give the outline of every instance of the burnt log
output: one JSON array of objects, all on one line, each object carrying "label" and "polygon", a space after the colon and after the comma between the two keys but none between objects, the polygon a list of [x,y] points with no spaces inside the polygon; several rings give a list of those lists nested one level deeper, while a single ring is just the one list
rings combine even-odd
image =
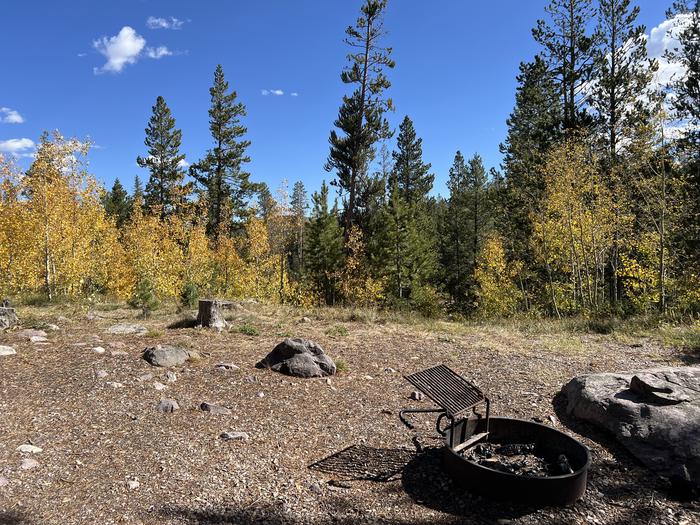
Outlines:
[{"label": "burnt log", "polygon": [[19,322],[15,309],[10,307],[0,307],[0,330],[3,330],[11,328],[17,325]]},{"label": "burnt log", "polygon": [[198,307],[197,326],[215,328],[220,330],[225,329],[228,325],[224,317],[224,311],[230,309],[233,303],[229,301],[224,301],[217,299],[200,299],[198,303]]}]

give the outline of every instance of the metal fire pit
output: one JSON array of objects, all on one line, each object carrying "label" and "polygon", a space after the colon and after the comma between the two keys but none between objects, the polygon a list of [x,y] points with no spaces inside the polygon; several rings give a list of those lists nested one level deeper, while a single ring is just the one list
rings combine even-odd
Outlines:
[{"label": "metal fire pit", "polygon": [[[492,416],[489,420],[489,429],[488,441],[502,444],[515,443],[535,443],[538,454],[547,459],[555,458],[560,454],[565,454],[573,471],[569,474],[553,476],[523,476],[498,471],[478,464],[469,460],[455,450],[459,445],[449,446],[456,441],[460,442],[464,441],[466,420],[461,421],[446,430],[443,464],[446,470],[457,483],[470,490],[493,498],[520,501],[536,505],[567,505],[572,504],[585,494],[587,474],[590,464],[590,455],[587,448],[577,440],[551,427],[530,421]],[[485,432],[485,420],[481,419],[476,424],[475,433]]]},{"label": "metal fire pit", "polygon": [[[590,465],[590,455],[587,448],[575,439],[551,427],[530,421],[490,416],[490,402],[478,387],[443,364],[430,368],[404,377],[440,407],[436,409],[404,409],[398,415],[410,430],[414,428],[405,415],[421,413],[437,413],[436,429],[445,441],[444,467],[456,482],[468,489],[493,498],[521,501],[536,505],[563,505],[572,504],[584,494],[586,488],[587,472]],[[535,444],[534,454],[553,464],[563,453],[572,471],[568,474],[545,476],[513,474],[481,465],[465,457],[470,448],[488,442],[504,445],[511,444]],[[485,414],[480,414],[475,409],[483,404]],[[443,420],[447,420],[447,426],[440,425]]]}]

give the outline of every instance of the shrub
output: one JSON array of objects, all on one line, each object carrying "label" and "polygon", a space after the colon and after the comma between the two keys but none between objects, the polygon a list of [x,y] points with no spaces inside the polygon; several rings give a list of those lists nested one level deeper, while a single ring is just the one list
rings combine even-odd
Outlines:
[{"label": "shrub", "polygon": [[256,327],[247,323],[239,327],[238,332],[247,335],[252,336],[256,336],[260,335],[259,332]]},{"label": "shrub", "polygon": [[156,295],[154,286],[151,280],[145,277],[138,280],[133,294],[129,301],[129,305],[135,308],[141,308],[143,317],[148,317],[152,311],[158,307],[159,303],[158,299]]}]

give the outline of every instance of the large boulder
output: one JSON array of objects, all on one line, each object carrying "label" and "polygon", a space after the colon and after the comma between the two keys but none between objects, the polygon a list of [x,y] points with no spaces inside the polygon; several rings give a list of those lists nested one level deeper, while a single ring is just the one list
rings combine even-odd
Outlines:
[{"label": "large boulder", "polygon": [[11,328],[17,325],[19,322],[15,309],[10,307],[0,307],[0,330],[3,330]]},{"label": "large boulder", "polygon": [[700,367],[678,367],[643,370],[637,373],[607,373],[583,375],[572,379],[561,391],[567,398],[567,414],[589,422],[610,432],[635,456],[646,466],[672,481],[696,487],[700,486]]},{"label": "large boulder", "polygon": [[321,347],[312,341],[299,338],[288,338],[276,346],[266,357],[256,364],[256,368],[268,368],[281,373],[293,376],[306,378],[327,376],[335,374],[336,366],[330,357],[326,355]]},{"label": "large boulder", "polygon": [[154,366],[165,367],[179,366],[185,363],[189,358],[189,352],[186,350],[176,346],[168,345],[159,345],[152,347],[147,347],[143,353],[143,358],[150,364]]}]

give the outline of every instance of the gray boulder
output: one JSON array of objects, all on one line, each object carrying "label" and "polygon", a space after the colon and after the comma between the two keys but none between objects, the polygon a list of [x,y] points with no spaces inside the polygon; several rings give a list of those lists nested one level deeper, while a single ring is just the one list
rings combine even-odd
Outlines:
[{"label": "gray boulder", "polygon": [[174,412],[180,408],[176,400],[172,399],[161,399],[159,403],[156,408],[158,412],[166,413],[170,413]]},{"label": "gray boulder", "polygon": [[19,322],[15,309],[10,307],[6,307],[2,306],[4,307],[0,307],[0,330],[3,330],[11,328],[17,325]]},{"label": "gray boulder", "polygon": [[330,357],[326,355],[321,347],[312,341],[299,338],[288,338],[276,346],[266,357],[256,364],[256,368],[269,368],[275,371],[288,375],[305,378],[329,376],[335,374],[336,366]]},{"label": "gray boulder", "polygon": [[567,414],[588,422],[608,431],[637,458],[649,468],[674,482],[700,487],[700,367],[678,367],[643,370],[637,373],[607,373],[583,375],[572,379],[561,391],[567,398]]},{"label": "gray boulder", "polygon": [[143,359],[153,366],[166,367],[178,366],[183,364],[189,359],[189,354],[186,350],[176,346],[168,345],[158,345],[154,347],[147,347],[143,353]]},{"label": "gray boulder", "polygon": [[231,415],[232,411],[228,408],[223,406],[212,403],[206,402],[202,402],[200,405],[200,409],[205,412],[208,412],[215,415]]},{"label": "gray boulder", "polygon": [[147,329],[142,325],[138,324],[126,323],[121,323],[112,326],[107,329],[106,332],[107,333],[115,335],[135,335],[139,336],[147,334]]}]

